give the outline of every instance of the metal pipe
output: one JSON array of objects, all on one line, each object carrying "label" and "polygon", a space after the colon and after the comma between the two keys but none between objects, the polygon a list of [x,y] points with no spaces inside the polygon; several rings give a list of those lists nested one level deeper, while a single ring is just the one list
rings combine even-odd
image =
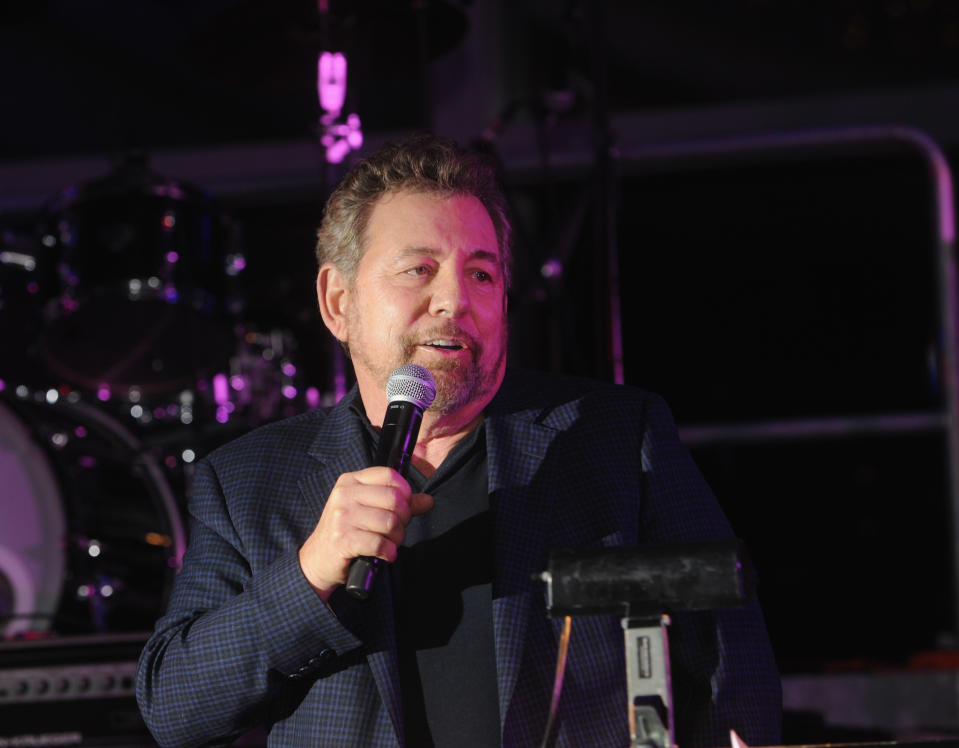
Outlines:
[{"label": "metal pipe", "polygon": [[908,413],[874,414],[802,419],[769,420],[746,423],[729,422],[706,424],[690,424],[678,427],[680,438],[688,446],[709,446],[718,444],[783,442],[818,439],[836,439],[857,436],[878,436],[894,434],[920,434],[948,429],[948,418],[945,413],[927,412]]},{"label": "metal pipe", "polygon": [[[904,125],[875,125],[790,132],[622,149],[623,160],[644,166],[660,163],[675,170],[677,159],[695,159],[698,163],[705,157],[739,158],[779,152],[788,155],[800,150],[818,150],[883,143],[899,143],[914,148],[926,163],[935,195],[935,213],[937,296],[939,323],[939,345],[944,392],[944,410],[942,417],[947,433],[946,459],[950,490],[953,596],[953,606],[959,605],[959,338],[959,308],[953,182],[947,159],[938,143],[922,130]],[[734,440],[746,437],[751,439],[765,430],[781,438],[823,436],[873,432],[878,427],[887,426],[898,433],[926,429],[937,424],[920,414],[898,417],[880,416],[851,419],[828,419],[795,423],[788,427],[776,422],[743,426],[721,432]],[[687,432],[692,438],[713,439],[718,433],[695,427]],[[959,642],[959,612],[953,610],[954,635]]]}]

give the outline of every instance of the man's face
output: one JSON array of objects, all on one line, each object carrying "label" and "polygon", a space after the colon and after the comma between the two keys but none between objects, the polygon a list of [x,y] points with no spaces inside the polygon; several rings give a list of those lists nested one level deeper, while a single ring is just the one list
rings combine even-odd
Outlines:
[{"label": "man's face", "polygon": [[387,194],[374,205],[367,227],[366,248],[346,297],[346,338],[361,391],[370,386],[383,393],[390,373],[401,364],[416,363],[430,370],[437,382],[437,396],[432,409],[447,416],[471,403],[471,410],[483,408],[501,384],[505,368],[507,320],[505,286],[496,234],[488,212],[474,196],[445,197],[426,193],[399,192]]}]

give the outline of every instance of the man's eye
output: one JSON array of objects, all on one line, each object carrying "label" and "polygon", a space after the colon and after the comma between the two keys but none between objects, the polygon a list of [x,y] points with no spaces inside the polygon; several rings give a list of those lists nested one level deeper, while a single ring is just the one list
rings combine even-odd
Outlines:
[{"label": "man's eye", "polygon": [[477,270],[472,273],[476,279],[484,283],[493,281],[493,276],[489,272],[482,270]]},{"label": "man's eye", "polygon": [[410,275],[420,276],[428,274],[430,271],[429,266],[422,265],[411,268],[407,271]]}]

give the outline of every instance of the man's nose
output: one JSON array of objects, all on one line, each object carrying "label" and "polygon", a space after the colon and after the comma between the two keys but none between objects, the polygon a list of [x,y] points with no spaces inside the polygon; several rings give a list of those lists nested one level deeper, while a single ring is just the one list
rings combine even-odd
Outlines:
[{"label": "man's nose", "polygon": [[434,316],[445,316],[456,318],[465,312],[469,306],[468,290],[466,286],[466,281],[457,274],[440,272],[434,279],[431,285],[430,314]]}]

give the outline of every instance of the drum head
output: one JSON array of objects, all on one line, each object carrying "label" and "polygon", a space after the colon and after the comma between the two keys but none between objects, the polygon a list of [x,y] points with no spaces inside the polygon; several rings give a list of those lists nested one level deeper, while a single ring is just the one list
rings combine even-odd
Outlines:
[{"label": "drum head", "polygon": [[130,433],[103,412],[85,403],[54,398],[51,393],[33,393],[0,401],[0,478],[4,486],[4,521],[0,525],[0,596],[6,595],[11,613],[0,622],[0,634],[9,636],[36,630],[72,634],[149,630],[163,611],[185,544],[182,520],[164,473]]},{"label": "drum head", "polygon": [[32,439],[28,431],[14,414],[0,402],[0,479],[3,485],[3,520],[0,524],[0,614],[0,634],[12,635],[29,631],[50,629],[66,576],[64,544],[66,537],[66,524],[55,474],[46,455]]}]

